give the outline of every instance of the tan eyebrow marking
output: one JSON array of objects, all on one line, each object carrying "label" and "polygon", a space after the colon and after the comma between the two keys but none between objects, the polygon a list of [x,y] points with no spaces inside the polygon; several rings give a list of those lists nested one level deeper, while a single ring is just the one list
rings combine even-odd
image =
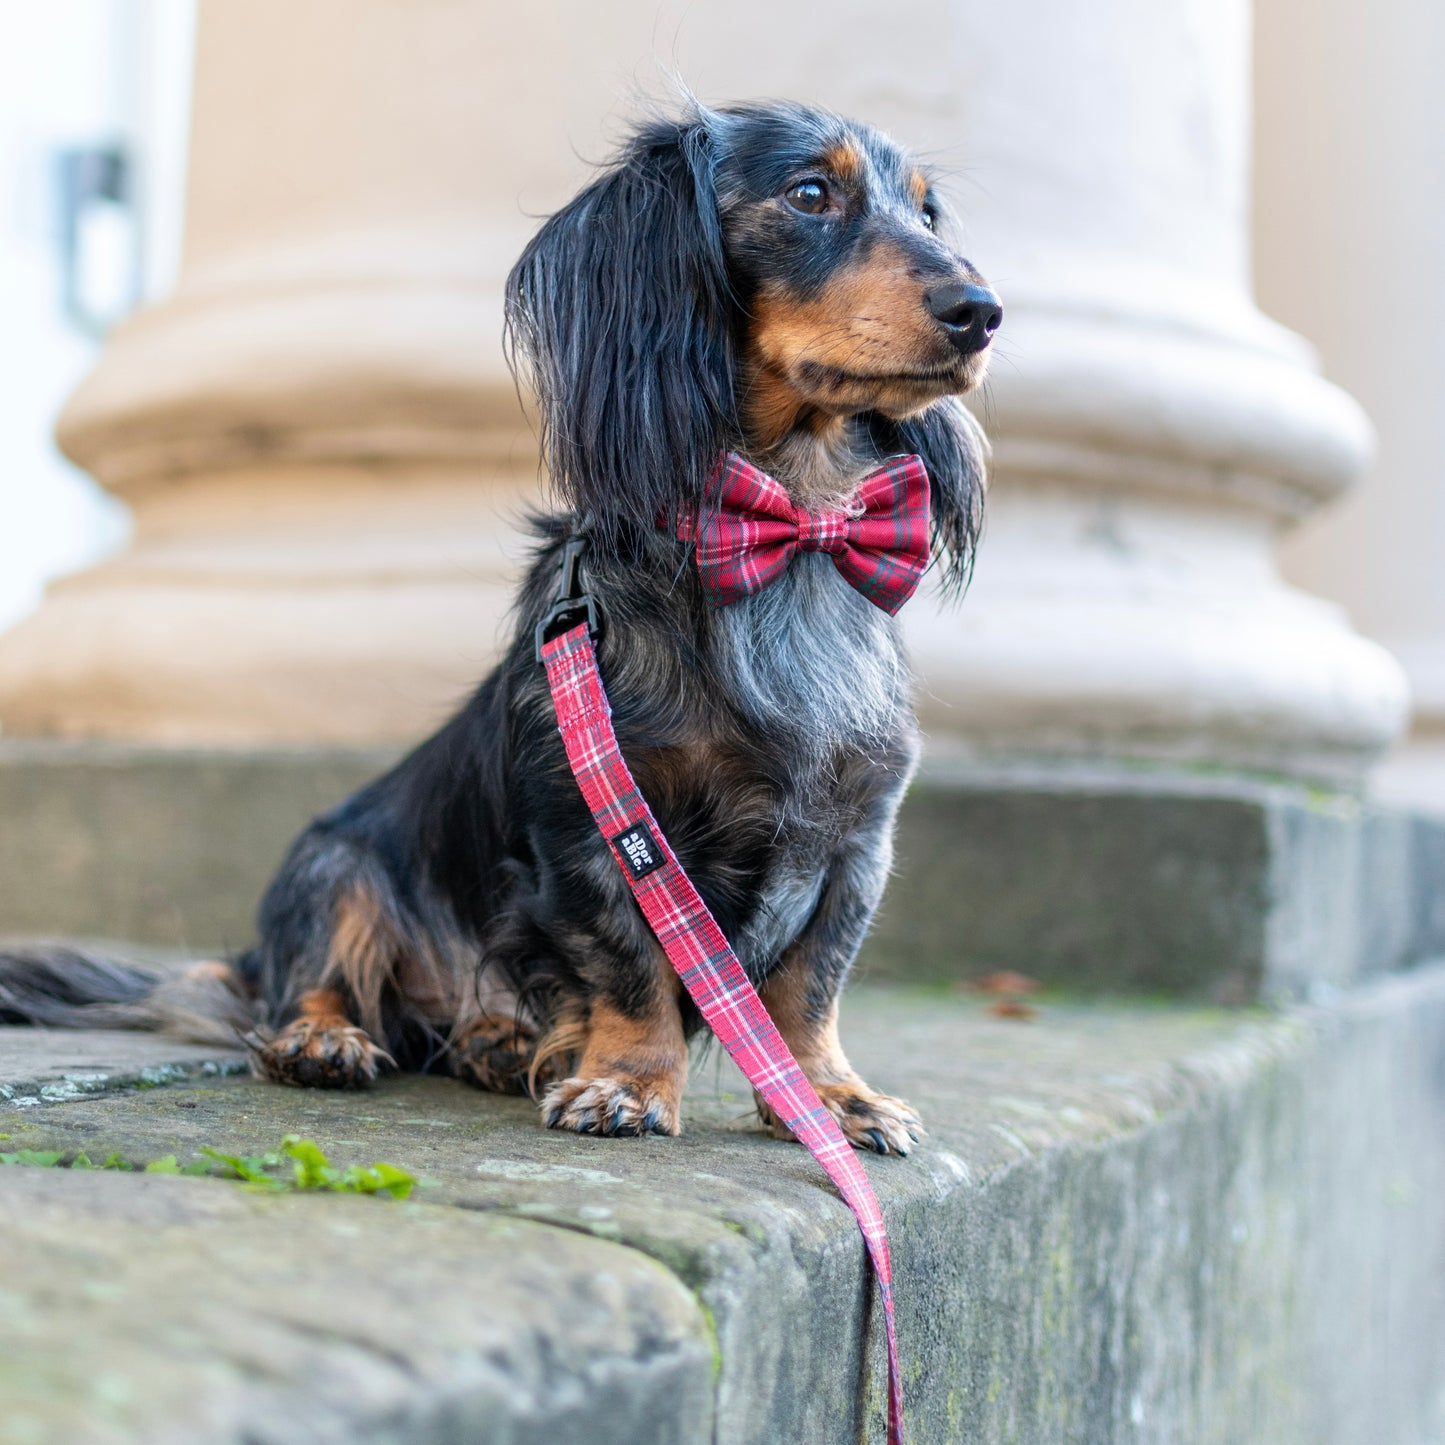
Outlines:
[{"label": "tan eyebrow marking", "polygon": [[846,181],[858,182],[862,180],[865,172],[865,160],[859,148],[851,141],[843,141],[833,146],[822,155],[821,160],[822,165],[837,177]]}]

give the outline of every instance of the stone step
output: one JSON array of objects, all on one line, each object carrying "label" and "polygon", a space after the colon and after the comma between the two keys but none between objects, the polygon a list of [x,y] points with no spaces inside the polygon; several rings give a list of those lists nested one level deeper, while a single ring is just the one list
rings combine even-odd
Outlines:
[{"label": "stone step", "polygon": [[[145,1038],[0,1030],[0,1150],[53,1149],[145,1161],[200,1149],[260,1153],[292,1131],[316,1140],[339,1165],[386,1159],[429,1180],[407,1203],[329,1195],[259,1195],[222,1180],[0,1166],[0,1441],[7,1445],[346,1442],[716,1442],[737,1445],[882,1439],[881,1330],[854,1221],[806,1154],[757,1130],[744,1083],[716,1049],[696,1060],[682,1138],[605,1141],[544,1131],[530,1102],[480,1094],[448,1080],[392,1077],[361,1096],[278,1089],[232,1073],[236,1056]],[[1445,1093],[1445,964],[1380,981],[1321,1006],[1271,1013],[1044,1000],[1034,1020],[994,1017],[986,1001],[943,989],[859,987],[846,1000],[843,1034],[865,1077],[919,1106],[930,1132],[910,1158],[867,1159],[893,1241],[911,1442],[1244,1445],[1415,1445],[1445,1439]]]},{"label": "stone step", "polygon": [[[1078,766],[1062,771],[987,769],[936,756],[927,762],[901,813],[897,872],[861,962],[871,978],[942,981],[1008,967],[1081,990],[1166,992],[1229,1003],[1300,998],[1445,952],[1445,822],[1370,806],[1347,794],[1199,770]],[[343,749],[228,752],[10,740],[0,749],[0,934],[131,939],[205,954],[250,943],[257,900],[293,836],[308,820],[373,777],[394,759],[388,752]]]}]

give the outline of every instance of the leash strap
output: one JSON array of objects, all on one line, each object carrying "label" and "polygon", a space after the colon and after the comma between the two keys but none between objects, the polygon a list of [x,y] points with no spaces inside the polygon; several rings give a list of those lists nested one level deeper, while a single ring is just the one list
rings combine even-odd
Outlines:
[{"label": "leash strap", "polygon": [[568,759],[589,809],[623,872],[644,915],[702,1016],[754,1087],[828,1174],[856,1217],[876,1276],[884,1310],[888,1355],[888,1445],[902,1445],[902,1396],[893,1307],[890,1257],[881,1211],[870,1183],[851,1145],[800,1069],[704,901],[674,855],[621,755],[587,623],[582,622],[548,641],[539,634],[539,645]]}]

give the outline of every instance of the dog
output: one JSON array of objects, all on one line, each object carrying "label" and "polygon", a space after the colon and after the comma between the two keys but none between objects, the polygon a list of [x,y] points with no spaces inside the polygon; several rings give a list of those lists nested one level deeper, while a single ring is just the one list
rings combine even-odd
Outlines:
[{"label": "dog", "polygon": [[[389,1067],[445,1072],[491,1090],[532,1093],[548,1126],[607,1136],[679,1133],[690,1037],[702,1022],[638,908],[569,771],[534,636],[553,603],[563,550],[580,539],[582,579],[600,614],[599,660],[622,749],[670,844],[721,927],[802,1069],[855,1147],[905,1155],[922,1127],[909,1105],[870,1088],[851,1067],[838,1038],[838,998],[890,873],[895,817],[919,750],[910,676],[893,611],[850,582],[828,550],[799,550],[772,584],[719,606],[703,586],[696,531],[717,508],[721,457],[759,471],[807,514],[848,515],[862,481],[897,456],[917,457],[926,471],[930,509],[923,543],[945,588],[964,585],[981,521],[987,446],[960,397],[982,382],[1002,307],[979,273],[953,247],[931,175],[876,129],[793,103],[706,108],[690,100],[682,113],[641,123],[611,165],[540,227],[506,282],[508,363],[533,389],[554,508],[531,519],[537,540],[505,658],[455,716],[393,769],[308,826],[292,846],[259,907],[259,943],[234,958],[167,975],[58,947],[0,956],[0,1022],[160,1029],[205,1039],[247,1038],[256,1074],[282,1084],[356,1089]],[[759,1097],[764,1123],[788,1136]]]}]

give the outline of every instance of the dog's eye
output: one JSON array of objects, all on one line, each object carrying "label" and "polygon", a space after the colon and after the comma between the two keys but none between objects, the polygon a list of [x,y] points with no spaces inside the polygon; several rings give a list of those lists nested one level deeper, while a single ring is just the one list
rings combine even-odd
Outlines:
[{"label": "dog's eye", "polygon": [[821,180],[809,179],[797,183],[784,193],[784,198],[792,208],[805,214],[816,215],[823,213],[827,209],[829,198],[828,189]]},{"label": "dog's eye", "polygon": [[937,227],[937,214],[932,206],[925,206],[921,213],[921,219],[926,228],[932,231],[936,231]]}]

